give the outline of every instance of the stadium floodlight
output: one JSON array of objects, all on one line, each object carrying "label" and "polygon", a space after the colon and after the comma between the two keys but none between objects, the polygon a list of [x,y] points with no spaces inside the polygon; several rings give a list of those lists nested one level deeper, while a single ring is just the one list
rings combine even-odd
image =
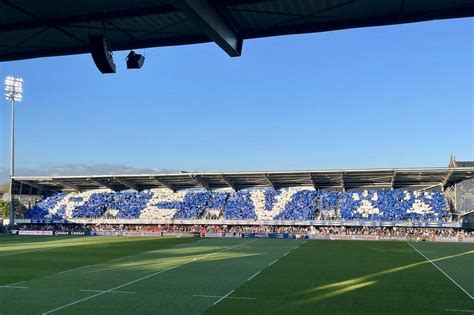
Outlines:
[{"label": "stadium floodlight", "polygon": [[5,96],[6,100],[14,102],[19,102],[22,100],[23,94],[23,79],[10,76],[7,76],[5,80]]},{"label": "stadium floodlight", "polygon": [[5,77],[5,96],[6,100],[11,102],[11,128],[10,167],[10,220],[9,225],[12,227],[14,223],[14,215],[13,192],[13,187],[14,165],[14,113],[15,103],[22,101],[23,93],[23,79],[10,76]]}]

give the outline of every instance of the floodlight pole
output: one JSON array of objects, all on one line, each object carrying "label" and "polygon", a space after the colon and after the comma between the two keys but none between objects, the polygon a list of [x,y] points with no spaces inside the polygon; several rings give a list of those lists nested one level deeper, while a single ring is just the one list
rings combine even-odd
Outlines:
[{"label": "floodlight pole", "polygon": [[6,100],[11,101],[11,131],[10,154],[10,189],[9,193],[10,197],[10,208],[9,223],[10,227],[13,227],[15,219],[14,206],[13,186],[14,170],[14,125],[15,103],[22,101],[23,91],[23,80],[20,78],[16,78],[8,75],[5,79],[5,94]]},{"label": "floodlight pole", "polygon": [[11,126],[10,159],[10,210],[9,223],[10,227],[13,227],[15,218],[14,211],[13,187],[14,167],[14,116],[15,102],[13,98],[11,101]]}]

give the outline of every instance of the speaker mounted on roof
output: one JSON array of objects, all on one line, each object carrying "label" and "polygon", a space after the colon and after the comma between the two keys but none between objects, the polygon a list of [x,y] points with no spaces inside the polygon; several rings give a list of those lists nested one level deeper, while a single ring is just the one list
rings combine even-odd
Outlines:
[{"label": "speaker mounted on roof", "polygon": [[116,65],[114,64],[112,52],[110,45],[107,39],[104,35],[100,34],[101,35],[90,35],[89,38],[90,51],[95,64],[101,73],[105,74],[112,73],[116,73]]}]

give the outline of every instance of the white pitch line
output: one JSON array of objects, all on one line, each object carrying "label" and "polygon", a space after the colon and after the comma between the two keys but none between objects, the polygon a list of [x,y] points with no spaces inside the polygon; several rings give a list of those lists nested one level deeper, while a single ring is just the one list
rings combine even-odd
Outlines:
[{"label": "white pitch line", "polygon": [[[162,251],[162,249],[157,249],[159,250],[152,250],[145,252],[140,253],[122,257],[115,258],[107,262],[115,262],[123,260],[130,258],[141,256],[141,255],[146,254]],[[201,259],[213,254],[220,252],[219,250],[218,252],[213,252],[205,255],[196,259],[197,260]],[[256,241],[257,240],[253,240],[240,244],[242,245]],[[187,243],[185,244],[180,244],[175,247],[177,247],[180,245],[190,245]],[[98,264],[100,265],[104,265],[107,263],[102,263],[104,264]],[[227,249],[225,249],[221,250],[222,251]],[[93,265],[96,266],[98,265]]]},{"label": "white pitch line", "polygon": [[299,248],[301,244],[304,244],[302,243],[299,244],[293,248],[295,249]]},{"label": "white pitch line", "polygon": [[304,241],[297,245],[295,248],[296,249],[301,246],[301,245],[306,243],[307,241],[308,240],[304,240]]},{"label": "white pitch line", "polygon": [[296,249],[303,243],[300,243],[293,248]]},{"label": "white pitch line", "polygon": [[[195,297],[212,298],[222,298],[222,296],[210,295],[192,295]],[[256,300],[256,298],[246,297],[225,297],[228,299],[234,299],[251,300]]]},{"label": "white pitch line", "polygon": [[92,266],[90,265],[86,265],[84,266],[83,266],[71,269],[65,270],[61,272],[57,273],[59,275],[75,271],[83,269]]},{"label": "white pitch line", "polygon": [[[116,262],[136,257],[142,256],[142,255],[161,251],[163,249],[157,249],[159,250],[154,249],[149,251],[139,253],[121,257],[115,258],[111,260],[106,261],[103,263],[94,264],[68,270],[63,271],[57,274],[62,274],[78,270],[89,267],[96,267],[106,265],[109,263]],[[176,247],[180,246],[189,245],[189,243],[186,243],[182,244],[178,244]]]},{"label": "white pitch line", "polygon": [[[225,250],[234,248],[239,247],[243,245],[257,241],[257,239],[249,241],[248,241],[244,243],[236,245],[237,246],[228,247],[230,248],[225,248],[215,252],[209,253],[201,257],[199,257],[192,261],[197,261],[201,259],[205,258],[211,255],[212,255],[225,251]],[[190,262],[192,262],[191,260]]]},{"label": "white pitch line", "polygon": [[421,252],[414,246],[408,242],[406,243],[422,256],[436,268],[443,274],[452,282],[466,294],[470,299],[474,299],[474,297],[461,286],[445,272],[439,267],[431,260]]},{"label": "white pitch line", "polygon": [[455,312],[463,312],[470,313],[474,314],[474,310],[466,310],[450,309],[446,309],[446,311]]},{"label": "white pitch line", "polygon": [[249,281],[251,280],[259,274],[261,273],[261,270],[257,272],[249,278],[246,280]]},{"label": "white pitch line", "polygon": [[235,291],[234,290],[234,289],[228,293],[227,294],[223,296],[218,300],[214,303],[212,304],[215,305],[219,303],[219,302],[226,298]]},{"label": "white pitch line", "polygon": [[[132,281],[126,283],[113,288],[108,290],[103,291],[88,297],[80,299],[76,301],[64,305],[49,311],[42,313],[44,315],[52,313],[57,311],[74,305],[91,299],[102,295],[122,288],[132,284],[155,276],[165,272],[190,263],[199,259],[194,259],[188,262],[165,269],[148,275]],[[216,254],[221,252],[227,250],[239,247],[257,240],[253,240],[251,241],[245,242],[234,246],[228,247],[212,253],[210,253],[199,258],[200,259],[208,256],[212,254]]]},{"label": "white pitch line", "polygon": [[[292,250],[291,250],[287,252],[280,257],[271,262],[268,266],[270,266],[277,262],[277,261],[283,257],[284,257],[289,254]],[[255,277],[259,274],[260,274],[262,270],[259,271],[253,275],[248,279],[246,280],[248,281],[252,280]],[[293,248],[293,250],[297,248],[299,245],[297,247]]]},{"label": "white pitch line", "polygon": [[57,308],[43,313],[43,315],[52,313],[54,312],[68,307],[91,299],[113,291],[129,285],[146,279],[152,277],[170,270],[176,268],[174,267],[170,268],[168,268],[155,273],[150,274],[146,276],[124,284],[108,290],[105,290],[93,295],[76,301],[59,307]]},{"label": "white pitch line", "polygon": [[[128,259],[130,258],[137,257],[141,256],[141,255],[160,251],[161,249],[157,250],[153,250],[141,253],[125,256],[116,258],[105,262],[106,263],[101,263],[92,265],[88,265],[76,268],[63,271],[57,274],[63,274],[87,268],[88,267],[95,267],[105,265],[107,265],[107,263],[115,262]],[[200,258],[195,259],[198,260],[205,257],[210,254],[208,254]],[[187,244],[179,244],[182,245],[190,245],[186,243]],[[213,254],[215,253],[210,253]]]},{"label": "white pitch line", "polygon": [[21,281],[7,285],[4,286],[13,286],[23,283],[27,282],[24,280],[25,281]]},{"label": "white pitch line", "polygon": [[29,289],[29,287],[19,286],[8,285],[6,286],[0,286],[0,288],[18,289]]},{"label": "white pitch line", "polygon": [[[126,291],[110,291],[110,293],[115,293],[132,294],[136,294],[136,292]],[[91,290],[86,289],[82,289],[79,291],[86,292],[103,292],[108,290],[95,290],[89,289]]]}]

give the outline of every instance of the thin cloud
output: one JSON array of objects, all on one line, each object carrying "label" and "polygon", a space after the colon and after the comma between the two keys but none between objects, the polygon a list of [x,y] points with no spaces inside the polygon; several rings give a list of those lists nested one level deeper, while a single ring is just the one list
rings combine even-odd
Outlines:
[{"label": "thin cloud", "polygon": [[[20,167],[16,168],[15,173],[16,176],[74,176],[97,175],[108,175],[131,174],[152,174],[175,173],[180,171],[175,170],[154,168],[137,168],[125,165],[115,164],[109,164],[103,163],[101,164],[72,164],[50,165],[43,165],[36,168],[28,168]],[[9,169],[5,168],[0,168],[0,181],[7,181],[9,177]]]}]

